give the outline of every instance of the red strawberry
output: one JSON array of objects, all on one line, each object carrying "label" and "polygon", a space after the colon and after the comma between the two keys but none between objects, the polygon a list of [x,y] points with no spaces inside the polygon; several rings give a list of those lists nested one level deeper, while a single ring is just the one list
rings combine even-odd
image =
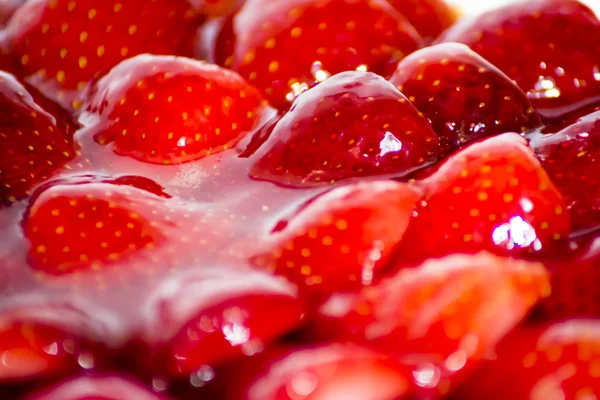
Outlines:
[{"label": "red strawberry", "polygon": [[391,4],[409,21],[427,42],[437,37],[454,23],[458,15],[456,11],[448,4],[443,0],[386,0]]},{"label": "red strawberry", "polygon": [[383,355],[360,346],[349,344],[328,344],[290,350],[278,349],[256,359],[243,363],[229,372],[230,379],[224,380],[220,391],[226,400],[340,400],[383,400],[408,398],[411,390],[409,371]]},{"label": "red strawberry", "polygon": [[189,59],[166,56],[140,55],[121,63],[93,87],[87,109],[90,113],[98,115],[91,128],[99,144],[112,144],[113,151],[120,155],[129,156],[145,162],[161,164],[175,164],[194,160],[231,147],[258,124],[270,112],[259,93],[236,74],[218,67]]},{"label": "red strawberry", "polygon": [[12,202],[26,196],[31,187],[49,177],[64,164],[75,156],[75,152],[72,137],[74,127],[68,116],[56,105],[47,100],[33,89],[29,90],[8,73],[0,72],[0,146],[2,153],[0,160],[0,203]]},{"label": "red strawberry", "polygon": [[27,322],[17,322],[0,316],[0,352],[2,361],[0,365],[0,382],[11,382],[58,375],[73,369],[75,362],[73,355],[66,352],[61,345],[65,339],[65,335],[52,328]]},{"label": "red strawberry", "polygon": [[167,400],[167,396],[159,395],[133,381],[120,377],[107,375],[95,377],[83,376],[57,383],[54,386],[36,391],[24,397],[24,400]]},{"label": "red strawberry", "polygon": [[551,126],[529,136],[530,143],[542,165],[556,186],[560,190],[564,197],[572,218],[575,231],[600,227],[600,176],[594,172],[600,162],[600,111],[596,111],[584,116],[571,118],[562,124]]},{"label": "red strawberry", "polygon": [[498,257],[483,253],[475,256],[457,255],[437,260],[431,260],[416,268],[405,269],[376,286],[364,288],[359,295],[348,299],[334,298],[320,308],[324,318],[316,324],[331,340],[331,335],[337,339],[352,337],[356,340],[365,341],[379,349],[398,356],[406,362],[417,366],[414,376],[416,385],[424,389],[436,388],[443,395],[455,381],[449,381],[453,374],[470,369],[473,360],[478,360],[493,350],[496,344],[518,323],[522,320],[539,298],[549,295],[550,289],[547,273],[541,264],[536,264]]},{"label": "red strawberry", "polygon": [[396,71],[390,79],[429,120],[432,124],[434,131],[440,136],[442,147],[446,152],[461,146],[475,139],[507,132],[520,132],[541,125],[540,119],[533,109],[525,94],[502,72],[464,45],[452,43],[447,43],[422,49],[408,56],[400,62]]},{"label": "red strawberry", "polygon": [[29,262],[35,268],[53,274],[65,274],[80,269],[98,269],[103,265],[140,254],[160,246],[167,236],[169,231],[178,227],[171,215],[171,210],[160,196],[162,191],[155,194],[147,191],[148,185],[139,190],[136,186],[139,180],[143,182],[148,180],[142,178],[134,179],[130,182],[119,180],[105,180],[83,178],[67,181],[60,181],[47,185],[34,194],[23,222],[24,233],[30,243]]},{"label": "red strawberry", "polygon": [[216,17],[225,15],[229,13],[243,2],[245,0],[190,0],[190,2],[200,9],[202,13],[208,15],[212,17]]},{"label": "red strawberry", "polygon": [[380,74],[388,73],[390,65],[422,46],[421,39],[412,26],[384,0],[246,0],[243,6],[223,28],[216,45],[216,58],[219,63],[238,72],[265,93],[272,105],[283,110],[287,109],[296,95],[332,74],[359,68],[367,69]]},{"label": "red strawberry", "polygon": [[144,327],[141,339],[143,346],[138,358],[143,369],[177,378],[186,377],[194,382],[199,381],[209,367],[234,359],[259,353],[274,340],[296,328],[301,323],[305,313],[303,304],[298,298],[296,288],[283,280],[264,273],[243,269],[234,269],[226,265],[206,266],[168,279],[156,289],[150,301],[142,308],[150,314],[148,320],[152,322]]},{"label": "red strawberry", "polygon": [[487,363],[460,391],[456,398],[465,399],[531,399],[535,400],[558,399],[592,399],[600,397],[600,320],[570,320],[565,322],[542,326],[527,327],[516,330],[498,346],[495,358]]},{"label": "red strawberry", "polygon": [[526,92],[534,107],[546,119],[560,117],[586,105],[600,100],[600,22],[589,8],[576,0],[531,0],[508,5],[492,11],[467,19],[453,27],[442,36],[442,41],[460,42],[466,44],[513,79]]},{"label": "red strawberry", "polygon": [[27,2],[12,18],[6,30],[9,45],[20,59],[25,77],[46,94],[58,99],[62,104],[77,108],[81,105],[77,95],[91,79],[96,78],[126,58],[142,53],[167,54],[189,54],[189,38],[193,37],[200,21],[196,12],[187,0],[131,0],[127,1],[113,0],[99,2],[95,0],[38,0]]},{"label": "red strawberry", "polygon": [[305,93],[294,103],[291,109],[274,127],[268,139],[258,151],[256,156],[260,158],[251,171],[253,178],[273,181],[285,185],[297,186],[322,184],[355,177],[386,174],[406,175],[420,167],[426,166],[436,161],[439,151],[438,138],[428,123],[411,103],[391,84],[375,74],[356,71],[340,73]]},{"label": "red strawberry", "polygon": [[570,234],[570,219],[563,199],[542,168],[524,139],[513,132],[491,138],[471,145],[447,159],[434,174],[420,183],[426,194],[417,211],[418,215],[412,221],[401,247],[400,257],[408,260],[417,261],[459,252],[470,253],[485,250],[502,254],[520,255],[550,249]]},{"label": "red strawberry", "polygon": [[0,0],[0,26],[4,26],[6,23],[15,12],[20,7],[24,4],[26,0]]},{"label": "red strawberry", "polygon": [[301,286],[307,286],[314,291],[329,293],[338,290],[347,290],[371,284],[377,275],[386,265],[405,232],[420,194],[407,185],[391,181],[376,181],[355,184],[338,188],[318,197],[307,205],[303,206],[290,218],[279,223],[283,228],[274,230],[270,253],[259,257],[255,261],[259,265],[285,277]]}]

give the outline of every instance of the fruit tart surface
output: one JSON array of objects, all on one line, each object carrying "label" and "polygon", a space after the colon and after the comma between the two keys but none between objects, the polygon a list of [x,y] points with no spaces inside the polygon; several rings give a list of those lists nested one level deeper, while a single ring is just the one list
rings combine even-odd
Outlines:
[{"label": "fruit tart surface", "polygon": [[433,0],[0,0],[0,400],[231,400],[600,399],[600,21],[592,9],[577,0],[518,0],[487,11],[463,14],[453,1]]}]

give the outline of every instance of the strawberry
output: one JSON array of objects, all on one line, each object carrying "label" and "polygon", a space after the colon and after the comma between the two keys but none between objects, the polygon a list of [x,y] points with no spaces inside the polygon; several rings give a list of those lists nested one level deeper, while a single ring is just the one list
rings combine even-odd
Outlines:
[{"label": "strawberry", "polygon": [[391,4],[413,25],[427,43],[434,39],[453,24],[459,14],[444,0],[386,0]]},{"label": "strawberry", "polygon": [[36,184],[48,178],[65,163],[75,156],[72,134],[75,127],[69,116],[56,105],[43,97],[33,89],[25,86],[17,81],[14,76],[0,71],[0,146],[2,153],[0,160],[0,204],[13,202],[26,196],[29,190]]},{"label": "strawberry", "polygon": [[0,363],[0,382],[12,382],[59,375],[73,369],[75,364],[75,358],[64,350],[59,344],[65,340],[65,335],[53,328],[39,324],[17,321],[0,316],[0,354],[2,354],[2,363]]},{"label": "strawberry", "polygon": [[542,168],[524,139],[513,133],[508,133],[473,144],[450,157],[428,178],[419,183],[425,191],[425,196],[417,211],[417,215],[411,223],[399,252],[401,258],[412,262],[459,252],[471,253],[484,250],[502,254],[523,255],[552,249],[570,234],[570,219],[563,199]]},{"label": "strawberry", "polygon": [[250,173],[254,179],[269,180],[283,185],[298,186],[326,184],[353,177],[387,174],[404,176],[437,160],[439,151],[438,138],[428,123],[411,103],[391,84],[373,73],[351,71],[338,74],[300,96],[289,111],[274,127],[268,139],[254,156],[259,159]]},{"label": "strawberry", "polygon": [[103,145],[111,144],[114,153],[150,163],[163,164],[176,164],[198,159],[231,147],[258,124],[269,112],[259,93],[236,74],[218,67],[189,59],[166,56],[140,55],[121,63],[94,85],[85,109],[95,117],[91,129],[97,142]]},{"label": "strawberry", "polygon": [[50,183],[43,187],[33,195],[23,222],[24,235],[30,243],[29,262],[34,268],[53,274],[67,274],[79,269],[90,270],[98,270],[103,265],[134,256],[160,246],[169,231],[177,226],[172,220],[169,209],[163,199],[156,194],[147,191],[148,183],[141,190],[135,187],[138,181],[148,181],[143,178],[132,178],[131,182],[120,180],[103,180],[84,177]]},{"label": "strawberry", "polygon": [[[456,381],[455,373],[464,373],[470,369],[473,361],[479,360],[494,349],[495,345],[518,323],[524,318],[528,311],[539,299],[548,295],[550,291],[547,273],[541,264],[529,263],[482,253],[477,255],[456,255],[429,261],[415,268],[405,269],[375,286],[365,288],[356,296],[340,301],[330,300],[321,307],[322,320],[316,322],[330,340],[333,335],[337,340],[348,338],[364,342],[398,357],[408,363],[416,365],[415,383],[423,389],[437,388],[440,394],[445,394]],[[490,290],[491,281],[495,286]]]},{"label": "strawberry", "polygon": [[595,399],[600,395],[600,320],[570,320],[564,322],[547,325],[534,326],[517,329],[498,346],[495,360],[487,362],[483,368],[460,391],[456,398],[467,399],[487,399],[491,400],[502,399]]},{"label": "strawberry", "polygon": [[0,0],[0,26],[4,26],[10,18],[16,11],[20,7],[24,4],[26,0]]},{"label": "strawberry", "polygon": [[414,208],[421,194],[405,184],[389,181],[373,181],[340,187],[318,197],[299,209],[291,217],[279,222],[274,230],[270,252],[257,258],[255,262],[260,266],[269,270],[313,291],[329,293],[338,290],[347,290],[371,284],[374,278],[387,263],[407,229]]},{"label": "strawberry", "polygon": [[190,0],[190,2],[200,9],[202,13],[212,17],[216,17],[225,15],[231,12],[245,0]]},{"label": "strawberry", "polygon": [[125,2],[118,0],[103,1],[87,0],[37,0],[28,2],[16,12],[6,28],[7,42],[21,62],[24,76],[47,95],[57,99],[66,107],[79,108],[81,104],[79,94],[92,78],[97,78],[124,59],[143,53],[186,55],[190,53],[189,38],[193,37],[201,19],[187,0],[130,0]]},{"label": "strawberry", "polygon": [[60,382],[48,388],[41,389],[33,392],[24,397],[24,400],[112,400],[168,400],[166,396],[154,393],[150,388],[146,388],[134,381],[118,376],[107,375],[105,376],[83,376],[74,378]]},{"label": "strawberry", "polygon": [[219,387],[222,398],[229,400],[239,399],[252,400],[362,400],[367,399],[372,400],[407,399],[411,390],[409,370],[399,365],[382,354],[353,344],[325,344],[316,346],[292,349],[278,348],[254,359],[233,367],[233,371],[228,371],[230,377]]},{"label": "strawberry", "polygon": [[250,356],[260,352],[273,341],[296,328],[305,316],[304,304],[298,297],[296,288],[283,280],[265,273],[244,269],[235,269],[223,264],[212,268],[206,266],[165,280],[157,289],[150,300],[144,307],[150,314],[148,320],[142,331],[140,352],[136,356],[142,369],[173,378],[187,378],[197,382],[201,377],[201,373],[207,368],[245,356]]},{"label": "strawberry", "polygon": [[600,100],[600,83],[598,66],[600,62],[600,22],[589,8],[576,0],[531,0],[508,5],[465,20],[448,30],[439,41],[460,42],[466,44],[513,79],[527,94],[535,109],[546,119],[559,118],[577,109]]},{"label": "strawberry", "polygon": [[530,143],[542,165],[556,186],[562,193],[572,218],[574,229],[579,230],[593,229],[600,226],[600,176],[592,172],[600,160],[600,110],[583,116],[574,116],[563,123],[547,127],[540,131],[528,136]]},{"label": "strawberry", "polygon": [[421,49],[403,59],[390,79],[428,119],[439,136],[442,147],[445,152],[455,149],[475,139],[507,132],[520,132],[541,125],[540,119],[533,109],[525,94],[502,72],[464,45],[452,43],[446,43]]},{"label": "strawberry", "polygon": [[[216,44],[216,59],[218,63],[238,72],[265,93],[272,106],[286,111],[296,95],[332,74],[355,69],[367,69],[379,74],[387,74],[392,64],[422,46],[421,39],[412,26],[384,0],[246,0],[241,9],[224,24]],[[284,56],[290,52],[294,53],[292,58]]]}]

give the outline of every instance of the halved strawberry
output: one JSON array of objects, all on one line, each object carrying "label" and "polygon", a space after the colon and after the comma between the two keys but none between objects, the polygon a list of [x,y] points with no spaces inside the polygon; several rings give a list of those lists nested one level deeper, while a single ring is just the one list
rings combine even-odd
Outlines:
[{"label": "halved strawberry", "polygon": [[0,203],[14,202],[18,199],[25,197],[33,186],[48,178],[65,163],[75,156],[75,152],[72,136],[74,125],[67,114],[55,104],[44,98],[33,89],[29,89],[17,81],[14,76],[4,72],[0,72],[0,146],[2,153],[0,160]]},{"label": "halved strawberry", "polygon": [[344,71],[363,68],[381,74],[387,74],[392,64],[422,46],[421,39],[412,26],[384,0],[247,0],[242,7],[223,28],[216,44],[216,59],[218,63],[238,72],[265,93],[272,105],[282,110],[288,109],[295,96],[331,75]]},{"label": "halved strawberry", "polygon": [[204,369],[246,356],[250,356],[260,352],[273,341],[292,331],[301,324],[305,314],[304,304],[298,296],[297,288],[281,279],[262,272],[236,268],[226,265],[204,266],[166,279],[156,290],[148,303],[142,307],[148,315],[141,336],[141,352],[136,356],[143,370],[176,378],[184,377],[198,382]]},{"label": "halved strawberry", "polygon": [[575,116],[558,125],[547,127],[540,131],[528,136],[530,143],[542,165],[556,186],[562,193],[572,218],[574,229],[579,230],[593,229],[600,226],[600,176],[594,172],[600,162],[600,110],[583,116]]},{"label": "halved strawberry", "polygon": [[318,328],[329,339],[353,338],[394,355],[415,366],[415,384],[425,390],[434,388],[444,395],[473,365],[473,361],[481,359],[494,350],[496,344],[522,320],[539,299],[550,294],[550,287],[546,270],[541,264],[524,262],[483,253],[476,255],[456,255],[429,261],[416,268],[404,269],[394,276],[384,280],[376,286],[364,288],[357,296],[349,297],[335,296],[321,307],[321,319],[316,322]]},{"label": "halved strawberry", "polygon": [[167,400],[169,397],[157,394],[149,388],[147,388],[136,382],[121,376],[116,376],[106,375],[104,376],[82,376],[60,382],[48,388],[38,390],[25,396],[23,400]]},{"label": "halved strawberry", "polygon": [[41,188],[32,198],[23,221],[24,234],[30,244],[29,261],[34,268],[53,274],[71,273],[76,270],[99,269],[103,265],[135,255],[146,249],[152,250],[163,242],[169,229],[177,227],[171,215],[171,210],[161,197],[162,192],[151,193],[146,190],[152,185],[146,185],[141,189],[136,187],[139,181],[144,182],[149,180],[142,178],[122,178],[118,180],[104,180],[85,177],[53,182]]},{"label": "halved strawberry", "polygon": [[403,176],[436,161],[439,153],[438,137],[421,113],[391,84],[379,76],[368,72],[351,71],[338,74],[300,96],[289,111],[275,125],[269,137],[255,155],[258,159],[251,172],[251,177],[292,186],[327,184],[344,179],[364,176],[388,174]]},{"label": "halved strawberry", "polygon": [[234,367],[232,371],[228,371],[229,379],[223,379],[219,392],[228,400],[240,399],[253,400],[365,400],[396,400],[411,398],[410,370],[400,365],[384,355],[361,346],[350,344],[326,344],[317,346],[292,349],[279,348]]},{"label": "halved strawberry", "polygon": [[434,131],[440,136],[442,148],[446,152],[453,150],[475,139],[507,132],[520,132],[539,126],[541,122],[524,93],[503,73],[465,45],[453,43],[447,43],[429,47],[415,52],[402,60],[390,80],[425,116],[432,124]]},{"label": "halved strawberry", "polygon": [[417,261],[459,252],[471,253],[484,250],[501,254],[523,255],[552,249],[570,234],[570,220],[568,211],[562,197],[542,168],[524,139],[515,133],[508,133],[473,144],[450,157],[428,178],[419,183],[426,193],[408,230],[398,255],[407,261]]},{"label": "halved strawberry", "polygon": [[472,379],[457,394],[458,399],[530,399],[535,400],[558,399],[592,399],[600,397],[600,320],[579,320],[575,319],[556,324],[525,327],[517,329],[498,346],[493,360],[488,361]]},{"label": "halved strawberry", "polygon": [[434,39],[453,24],[459,14],[444,0],[386,0],[391,4],[413,25],[427,43]]},{"label": "halved strawberry", "polygon": [[254,260],[257,265],[284,276],[302,287],[307,286],[310,291],[329,293],[339,290],[347,290],[371,284],[381,269],[385,267],[407,228],[420,193],[407,185],[391,181],[374,181],[340,187],[318,197],[298,210],[289,218],[278,223],[272,234],[269,253],[259,256]]},{"label": "halved strawberry", "polygon": [[194,160],[231,147],[246,134],[253,130],[269,111],[259,93],[237,74],[216,66],[185,58],[162,56],[140,55],[121,63],[96,83],[92,90],[86,109],[90,113],[98,115],[90,128],[99,144],[112,144],[113,151],[120,155],[129,156],[145,162],[161,164],[175,164]]},{"label": "halved strawberry", "polygon": [[508,5],[462,21],[446,32],[440,40],[466,44],[513,79],[527,94],[534,107],[544,118],[549,119],[560,117],[586,105],[600,101],[600,69],[600,22],[591,10],[577,0],[530,0]]},{"label": "halved strawberry", "polygon": [[58,100],[65,106],[77,108],[81,105],[78,95],[88,82],[104,73],[124,59],[141,53],[168,54],[190,54],[189,43],[201,21],[192,5],[186,0],[128,0],[108,0],[100,2],[93,0],[37,0],[28,2],[18,10],[9,23],[6,30],[9,45],[20,60],[24,75],[47,95]]}]

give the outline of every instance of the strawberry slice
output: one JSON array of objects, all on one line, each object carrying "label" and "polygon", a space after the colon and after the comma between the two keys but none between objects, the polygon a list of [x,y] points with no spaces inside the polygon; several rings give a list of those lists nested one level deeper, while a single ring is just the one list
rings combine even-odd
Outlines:
[{"label": "strawberry slice", "polygon": [[134,381],[121,377],[108,375],[106,376],[83,376],[60,382],[51,387],[36,391],[25,396],[23,400],[123,400],[127,399],[136,400],[167,400],[168,397],[154,393],[150,388],[146,388]]},{"label": "strawberry slice", "polygon": [[355,184],[338,188],[318,197],[302,207],[289,218],[278,223],[271,238],[272,243],[270,252],[258,257],[255,261],[258,265],[285,277],[301,286],[306,286],[313,291],[328,293],[338,290],[348,290],[371,284],[380,271],[387,263],[405,233],[420,193],[407,185],[391,181],[375,181]]},{"label": "strawberry slice", "polygon": [[[409,364],[415,364],[415,383],[424,390],[435,388],[443,395],[463,377],[457,378],[454,374],[464,375],[473,366],[472,362],[486,356],[510,330],[525,317],[530,308],[536,304],[537,300],[550,294],[550,288],[547,273],[541,264],[524,262],[482,253],[477,255],[456,255],[429,261],[416,268],[405,269],[376,286],[365,288],[356,296],[348,298],[333,298],[321,307],[322,320],[317,321],[318,327],[329,339],[332,335],[337,339],[350,337],[360,341],[366,341],[377,348],[398,356]],[[494,282],[494,289],[490,290],[490,282]]]},{"label": "strawberry slice", "polygon": [[556,324],[526,327],[516,330],[498,346],[495,359],[486,363],[484,367],[461,389],[457,397],[463,399],[531,399],[535,400],[550,399],[595,399],[600,395],[600,320],[579,320],[575,319]]},{"label": "strawberry slice", "polygon": [[349,178],[385,174],[406,175],[437,160],[439,150],[438,137],[416,108],[391,84],[373,73],[351,71],[338,74],[300,96],[291,109],[274,127],[268,139],[254,156],[260,158],[251,171],[252,178],[273,181],[282,185],[299,186],[326,184]]},{"label": "strawberry slice", "polygon": [[[30,244],[29,263],[35,268],[51,274],[62,274],[71,273],[76,270],[96,270],[107,264],[137,255],[145,249],[151,251],[163,242],[169,230],[177,226],[172,217],[161,192],[151,193],[146,190],[151,186],[145,178],[121,178],[117,180],[104,180],[82,177],[48,184],[35,193],[30,202],[23,224],[25,235]],[[136,187],[140,181],[144,184],[142,190]]]},{"label": "strawberry slice", "polygon": [[408,398],[411,390],[410,379],[410,371],[381,354],[360,346],[351,344],[327,344],[290,350],[276,349],[236,367],[227,374],[231,377],[219,387],[221,394],[225,394],[225,399],[270,400],[365,400],[398,400]]},{"label": "strawberry slice", "polygon": [[148,314],[147,323],[140,338],[142,343],[141,350],[136,356],[142,369],[153,373],[176,378],[186,378],[198,383],[204,371],[222,363],[258,353],[279,337],[292,331],[301,323],[306,311],[303,302],[299,299],[296,287],[274,276],[249,269],[232,268],[226,264],[214,267],[206,266],[166,279],[156,290],[151,299],[143,308]]},{"label": "strawberry slice", "polygon": [[524,139],[513,132],[491,138],[471,145],[447,159],[431,176],[420,183],[426,194],[406,235],[400,250],[401,257],[407,261],[420,261],[430,257],[436,257],[459,252],[471,253],[484,250],[502,254],[524,255],[552,249],[570,234],[570,218],[563,199],[542,168]]},{"label": "strawberry slice", "polygon": [[600,226],[600,176],[592,172],[596,167],[597,163],[600,159],[600,111],[595,111],[587,115],[572,117],[563,123],[545,128],[539,132],[529,135],[530,144],[553,182],[563,195],[573,221],[574,230],[581,230],[592,229]]},{"label": "strawberry slice", "polygon": [[475,139],[507,132],[522,132],[540,125],[540,119],[533,109],[525,94],[502,72],[464,45],[453,43],[445,43],[420,50],[403,59],[390,79],[428,119],[432,124],[434,131],[440,136],[442,148],[446,152],[453,150]]},{"label": "strawberry slice", "polygon": [[132,157],[144,162],[160,164],[176,164],[198,159],[231,147],[261,121],[269,111],[259,93],[236,74],[218,67],[189,59],[166,56],[140,55],[121,63],[94,86],[86,108],[88,112],[98,116],[92,126],[96,141],[101,144],[111,144],[115,154]]},{"label": "strawberry slice", "polygon": [[186,0],[131,0],[127,1],[63,0],[39,0],[28,2],[18,10],[7,26],[6,33],[9,45],[21,62],[24,75],[47,95],[60,101],[63,105],[77,109],[81,104],[78,95],[91,79],[98,77],[126,58],[143,53],[189,55],[189,38],[193,37],[201,21],[191,4]]},{"label": "strawberry slice", "polygon": [[[282,110],[288,109],[295,96],[330,75],[349,70],[364,68],[383,75],[389,72],[390,65],[422,46],[421,39],[412,26],[384,0],[246,0],[243,6],[221,30],[216,46],[216,59],[218,63],[238,72],[265,93],[272,105]],[[294,49],[293,56],[284,56]]]},{"label": "strawberry slice", "polygon": [[513,79],[527,94],[535,109],[546,119],[551,119],[561,117],[577,109],[600,100],[600,79],[598,79],[600,60],[600,22],[591,10],[577,0],[531,0],[508,5],[465,20],[448,30],[440,40],[466,44]]},{"label": "strawberry slice", "polygon": [[459,14],[444,0],[386,0],[393,6],[413,25],[427,43],[434,39],[453,24]]},{"label": "strawberry slice", "polygon": [[34,185],[48,178],[65,163],[75,156],[75,151],[72,138],[74,125],[69,116],[56,105],[46,99],[34,90],[19,83],[14,76],[0,71],[0,146],[2,153],[0,160],[0,204],[13,202],[26,196]]}]

